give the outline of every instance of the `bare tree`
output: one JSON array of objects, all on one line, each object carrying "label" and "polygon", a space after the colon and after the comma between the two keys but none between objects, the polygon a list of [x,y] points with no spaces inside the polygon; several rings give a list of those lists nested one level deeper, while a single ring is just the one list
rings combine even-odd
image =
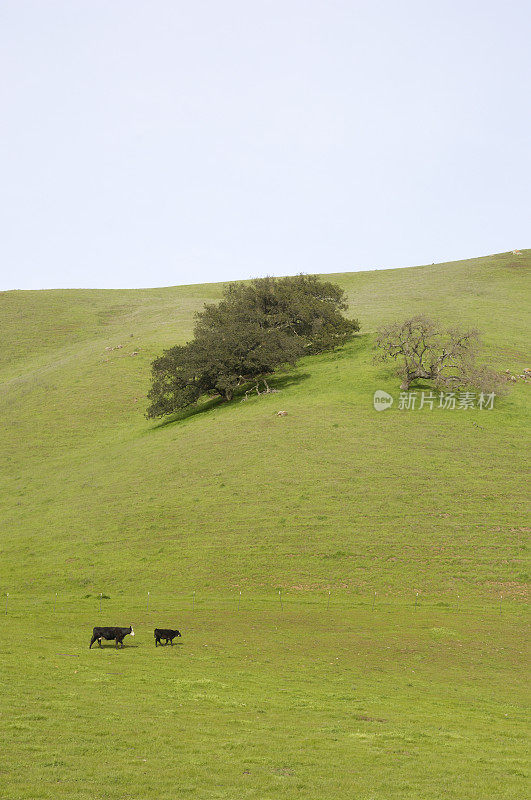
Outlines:
[{"label": "bare tree", "polygon": [[472,386],[483,391],[493,391],[502,387],[502,377],[488,368],[479,366],[476,361],[480,346],[479,334],[477,330],[452,328],[444,330],[434,321],[424,316],[415,316],[401,323],[394,323],[381,327],[377,333],[377,346],[381,352],[376,359],[382,361],[393,360],[398,363],[398,374],[402,378],[401,389],[407,390],[414,381],[421,379],[434,381],[437,388],[447,387]]}]

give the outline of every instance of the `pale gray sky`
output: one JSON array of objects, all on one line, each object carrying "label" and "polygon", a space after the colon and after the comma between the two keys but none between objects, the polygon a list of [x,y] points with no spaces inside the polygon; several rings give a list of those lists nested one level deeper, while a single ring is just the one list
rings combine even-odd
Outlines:
[{"label": "pale gray sky", "polygon": [[2,0],[0,4],[0,147],[1,288],[96,287],[140,287],[224,280],[267,274],[344,271],[437,262],[529,246],[530,15],[528,2],[479,0],[190,0]]}]

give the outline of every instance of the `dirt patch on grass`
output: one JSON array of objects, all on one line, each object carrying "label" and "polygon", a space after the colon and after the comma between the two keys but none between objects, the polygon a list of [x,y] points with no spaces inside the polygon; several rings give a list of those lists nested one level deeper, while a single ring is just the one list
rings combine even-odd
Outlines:
[{"label": "dirt patch on grass", "polygon": [[489,581],[484,584],[486,590],[493,596],[497,598],[501,595],[505,598],[521,600],[527,600],[529,595],[529,588],[527,584],[515,582],[491,582]]}]

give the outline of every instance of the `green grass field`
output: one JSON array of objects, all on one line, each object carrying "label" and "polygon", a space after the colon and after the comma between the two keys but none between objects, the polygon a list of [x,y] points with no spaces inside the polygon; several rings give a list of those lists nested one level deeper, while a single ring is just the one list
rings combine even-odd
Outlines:
[{"label": "green grass field", "polygon": [[[482,330],[488,363],[517,375],[527,366],[527,283],[531,251],[440,265],[336,275],[363,330],[341,351],[302,360],[295,370],[272,381],[281,393],[219,404],[157,424],[144,419],[150,362],[161,350],[190,336],[194,311],[221,295],[219,284],[146,290],[71,290],[0,293],[2,349],[0,355],[1,495],[2,528],[0,590],[10,598],[0,610],[1,800],[125,798],[292,798],[372,800],[518,800],[525,796],[526,725],[527,447],[528,386],[520,381],[489,411],[428,410],[375,412],[371,399],[378,388],[398,397],[398,382],[390,368],[372,364],[376,325],[419,312]],[[93,624],[133,625],[136,634],[122,651],[87,649]],[[177,646],[154,649],[154,626],[179,627],[183,635]]]}]

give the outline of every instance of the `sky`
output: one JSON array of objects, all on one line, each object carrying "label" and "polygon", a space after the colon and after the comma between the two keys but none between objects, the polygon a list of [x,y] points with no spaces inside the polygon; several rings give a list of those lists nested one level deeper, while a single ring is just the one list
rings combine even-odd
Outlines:
[{"label": "sky", "polygon": [[528,2],[479,0],[191,0],[1,0],[0,9],[0,288],[141,287],[232,280],[262,275],[352,271],[447,261],[530,247],[530,7]]}]

